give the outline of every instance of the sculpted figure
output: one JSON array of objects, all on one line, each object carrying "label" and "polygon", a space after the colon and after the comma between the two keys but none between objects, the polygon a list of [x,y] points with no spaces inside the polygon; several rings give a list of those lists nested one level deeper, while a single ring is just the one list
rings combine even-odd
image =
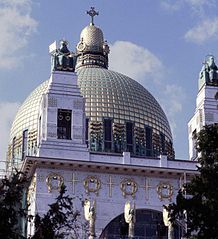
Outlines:
[{"label": "sculpted figure", "polygon": [[168,211],[164,206],[163,211],[163,217],[164,225],[168,227],[168,239],[174,239],[174,230],[172,222],[170,220],[169,213]]},{"label": "sculpted figure", "polygon": [[96,201],[94,201],[92,206],[91,207],[91,203],[87,198],[84,203],[84,210],[85,218],[89,223],[89,239],[94,239],[95,237],[95,228],[96,212]]},{"label": "sculpted figure", "polygon": [[135,204],[134,202],[132,208],[131,205],[129,201],[128,200],[125,204],[124,211],[124,216],[126,223],[130,224],[129,225],[128,236],[130,238],[134,238],[134,228],[136,220],[136,213]]},{"label": "sculpted figure", "polygon": [[75,55],[71,52],[70,52],[68,48],[68,44],[67,41],[63,40],[61,41],[60,42],[60,48],[58,49],[56,49],[56,51],[52,53],[52,70],[69,71],[75,71],[75,63],[76,59]]}]

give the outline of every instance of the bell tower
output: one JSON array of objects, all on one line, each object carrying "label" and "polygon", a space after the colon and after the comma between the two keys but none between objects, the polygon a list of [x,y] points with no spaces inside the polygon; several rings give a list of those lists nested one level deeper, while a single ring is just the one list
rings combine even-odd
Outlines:
[{"label": "bell tower", "polygon": [[48,84],[47,91],[42,96],[38,119],[39,120],[38,127],[38,151],[37,156],[42,157],[59,158],[74,159],[83,158],[83,160],[88,160],[89,156],[85,140],[85,101],[80,92],[77,82],[77,75],[75,71],[75,57],[74,53],[69,51],[67,41],[63,40],[60,43],[60,48],[57,48],[56,43],[53,43],[50,47],[50,52],[52,57],[51,66],[51,75]]},{"label": "bell tower", "polygon": [[191,119],[188,124],[189,150],[189,159],[194,161],[197,157],[197,153],[195,148],[196,142],[196,134],[201,130],[204,125],[208,125],[218,123],[218,102],[216,97],[218,90],[218,68],[216,64],[212,55],[209,55],[203,64],[203,66],[199,74],[199,78],[198,93],[196,100],[196,108],[194,116]]}]

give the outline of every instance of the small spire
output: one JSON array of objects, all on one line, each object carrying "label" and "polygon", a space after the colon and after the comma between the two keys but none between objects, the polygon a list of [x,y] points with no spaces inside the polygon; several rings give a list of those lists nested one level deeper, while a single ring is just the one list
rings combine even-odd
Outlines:
[{"label": "small spire", "polygon": [[100,14],[98,13],[100,12],[96,12],[94,7],[91,7],[91,10],[90,10],[86,12],[89,16],[90,14],[91,20],[90,25],[94,25],[94,17]]}]

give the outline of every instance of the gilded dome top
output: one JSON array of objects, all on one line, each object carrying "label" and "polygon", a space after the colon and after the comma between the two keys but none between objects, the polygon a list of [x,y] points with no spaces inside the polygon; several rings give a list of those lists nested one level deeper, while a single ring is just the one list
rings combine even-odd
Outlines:
[{"label": "gilded dome top", "polygon": [[80,40],[78,44],[77,45],[77,52],[76,50],[77,56],[77,61],[76,68],[85,67],[83,66],[90,67],[99,67],[108,68],[108,55],[110,51],[107,41],[104,40],[103,32],[100,28],[95,26],[94,21],[94,16],[98,15],[99,13],[95,11],[95,10],[92,6],[90,11],[87,11],[87,14],[91,16],[91,20],[90,24],[83,29],[80,36]]},{"label": "gilded dome top", "polygon": [[77,68],[85,66],[92,67],[102,67],[107,68],[108,66],[108,55],[110,51],[107,41],[104,41],[104,38],[102,30],[91,23],[91,24],[87,26],[82,30],[79,43],[77,45]]},{"label": "gilded dome top", "polygon": [[103,33],[102,30],[94,25],[87,25],[82,31],[80,37],[80,41],[84,43],[86,46],[87,47],[92,47],[92,49],[95,49],[96,47],[96,50],[100,48],[102,48],[104,41]]}]

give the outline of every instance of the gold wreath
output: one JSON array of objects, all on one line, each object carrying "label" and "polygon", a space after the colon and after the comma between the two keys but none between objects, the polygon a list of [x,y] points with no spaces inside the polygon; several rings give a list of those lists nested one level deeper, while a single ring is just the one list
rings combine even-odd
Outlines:
[{"label": "gold wreath", "polygon": [[[84,185],[86,192],[87,193],[89,194],[91,192],[95,193],[97,196],[101,187],[101,182],[99,178],[95,176],[87,176],[84,181]],[[89,183],[94,183],[95,185],[95,187],[93,188],[90,187]]]},{"label": "gold wreath", "polygon": [[[46,182],[48,189],[49,194],[52,190],[56,190],[60,191],[62,184],[63,186],[64,180],[63,176],[60,175],[56,173],[50,173],[46,178]],[[52,186],[52,180],[58,180],[58,185],[56,186]]]},{"label": "gold wreath", "polygon": [[[167,199],[169,199],[171,201],[173,193],[173,186],[169,183],[160,182],[157,187],[157,192],[160,200]],[[165,194],[163,193],[163,189],[167,189],[167,194]]]},{"label": "gold wreath", "polygon": [[[136,191],[137,193],[138,188],[137,183],[132,179],[124,179],[120,184],[120,188],[124,197],[126,197],[126,195],[131,195],[134,199],[135,195]],[[127,186],[131,186],[131,192],[128,192],[126,189]]]}]

